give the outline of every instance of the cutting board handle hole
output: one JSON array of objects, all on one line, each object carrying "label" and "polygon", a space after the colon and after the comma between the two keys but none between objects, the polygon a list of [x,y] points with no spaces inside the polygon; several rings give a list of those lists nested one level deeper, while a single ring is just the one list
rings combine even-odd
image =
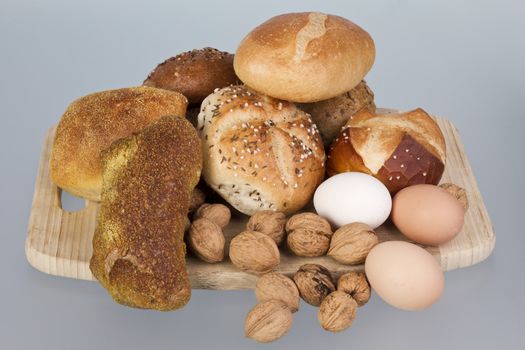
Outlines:
[{"label": "cutting board handle hole", "polygon": [[77,212],[83,210],[86,206],[86,200],[75,196],[71,194],[66,191],[59,189],[59,205],[62,210],[69,212]]}]

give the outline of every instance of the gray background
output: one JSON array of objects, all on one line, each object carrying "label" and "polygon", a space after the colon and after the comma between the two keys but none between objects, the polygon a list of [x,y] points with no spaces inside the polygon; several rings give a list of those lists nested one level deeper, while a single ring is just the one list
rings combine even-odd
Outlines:
[{"label": "gray background", "polygon": [[[524,238],[522,219],[524,215],[524,92],[525,32],[523,3],[519,1],[440,1],[424,4],[419,1],[336,2],[280,1],[205,3],[194,0],[183,2],[86,1],[77,3],[70,1],[4,1],[0,2],[0,119],[1,191],[0,224],[1,230],[0,349],[203,349],[207,348],[398,349],[468,349],[523,348],[525,307]],[[46,130],[55,123],[72,99],[94,91],[140,84],[148,72],[159,62],[182,51],[207,46],[234,51],[238,42],[251,28],[275,14],[301,10],[317,10],[341,15],[355,21],[371,33],[377,45],[377,60],[367,79],[376,94],[378,105],[404,109],[422,107],[435,114],[449,117],[459,129],[499,239],[493,256],[477,266],[447,273],[445,295],[435,306],[423,312],[404,312],[388,306],[375,296],[360,312],[352,328],[338,335],[325,332],[318,326],[315,309],[303,303],[289,336],[269,345],[259,345],[243,337],[244,316],[256,302],[252,291],[194,291],[191,301],[182,311],[167,313],[135,310],[115,304],[97,283],[48,276],[33,269],[26,263],[23,248],[34,182],[42,139]]]}]

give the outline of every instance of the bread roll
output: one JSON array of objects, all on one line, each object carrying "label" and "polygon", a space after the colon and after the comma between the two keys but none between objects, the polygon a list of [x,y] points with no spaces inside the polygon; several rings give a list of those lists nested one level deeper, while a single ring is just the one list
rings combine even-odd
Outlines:
[{"label": "bread roll", "polygon": [[244,86],[233,86],[218,90],[203,101],[202,110],[198,117],[198,125],[203,141],[204,164],[203,175],[206,182],[237,210],[249,215],[261,210],[269,210],[280,211],[289,214],[298,210],[308,202],[317,186],[324,179],[324,148],[317,128],[308,115],[296,108],[294,104],[277,100],[257,93]]},{"label": "bread roll", "polygon": [[182,53],[165,61],[157,66],[150,74],[144,82],[143,85],[166,89],[179,92],[185,95],[192,106],[199,105],[205,97],[212,93],[215,88],[221,88],[233,84],[237,84],[239,81],[233,69],[233,55],[229,53],[220,51],[213,48],[207,47],[202,49],[197,49]]},{"label": "bread roll", "polygon": [[314,102],[335,97],[354,88],[363,78],[372,66],[375,58],[375,49],[373,39],[361,28],[343,17],[314,12],[284,14],[271,18],[253,30],[243,39],[238,48],[234,60],[234,68],[237,75],[245,84],[256,90],[273,97],[296,102]]},{"label": "bread roll", "polygon": [[327,165],[329,175],[350,171],[360,171],[374,176],[384,183],[389,190],[394,193],[407,186],[424,183],[431,184],[437,184],[443,174],[446,156],[446,149],[444,137],[435,121],[423,109],[418,109],[405,113],[377,115],[365,109],[363,109],[350,119],[347,125],[333,142],[329,153]]},{"label": "bread roll", "polygon": [[376,108],[374,102],[374,97],[373,93],[367,85],[365,81],[361,81],[355,88],[343,94],[330,99],[313,103],[303,104],[298,105],[299,108],[310,114],[314,122],[318,127],[326,147],[330,145],[341,129],[356,112],[363,108],[368,108],[371,112],[375,112]]},{"label": "bread roll", "polygon": [[50,174],[52,179],[58,186],[75,195],[99,202],[102,180],[102,167],[100,153],[114,141],[138,131],[164,115],[185,116],[187,101],[185,97],[179,93],[148,87],[133,87],[95,93],[79,98],[69,106],[58,124],[53,145],[50,162]]},{"label": "bread roll", "polygon": [[103,177],[102,200],[93,241],[93,254],[89,265],[93,274],[117,302],[134,307],[161,310],[170,310],[179,308],[186,304],[192,294],[185,264],[185,248],[183,236],[193,189],[199,180],[202,163],[200,140],[193,126],[183,118],[167,116],[158,120],[139,133],[113,143],[109,149],[103,152]]}]

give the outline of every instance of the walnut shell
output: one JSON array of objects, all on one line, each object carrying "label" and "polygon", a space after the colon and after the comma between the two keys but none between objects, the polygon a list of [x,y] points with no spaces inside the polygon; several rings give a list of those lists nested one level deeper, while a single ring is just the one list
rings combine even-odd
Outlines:
[{"label": "walnut shell", "polygon": [[330,273],[325,267],[317,264],[303,264],[294,275],[293,279],[297,286],[301,297],[304,300],[311,305],[315,306],[319,306],[324,298],[336,289]]},{"label": "walnut shell", "polygon": [[265,234],[271,237],[276,243],[278,245],[283,241],[285,234],[285,230],[286,218],[283,212],[277,212],[269,210],[265,210],[256,213],[252,216],[250,218],[246,226],[247,230],[260,232]]},{"label": "walnut shell", "polygon": [[287,240],[288,246],[293,253],[299,256],[312,257],[324,255],[328,250],[332,233],[331,227],[328,221],[317,214],[311,213],[300,213],[291,217],[286,224],[286,231],[288,234]]},{"label": "walnut shell", "polygon": [[254,231],[243,231],[231,240],[229,251],[229,256],[233,264],[239,268],[248,272],[255,273],[264,273],[269,272],[279,265],[280,261],[280,254],[275,241],[268,236],[262,233]]},{"label": "walnut shell", "polygon": [[467,194],[465,189],[452,183],[444,183],[439,186],[446,190],[454,196],[461,204],[465,210],[466,211],[468,210],[469,206],[469,204]]},{"label": "walnut shell", "polygon": [[192,193],[191,200],[190,199],[189,213],[192,213],[200,207],[205,201],[205,195],[203,191],[197,188],[195,188]]},{"label": "walnut shell", "polygon": [[256,298],[260,302],[271,300],[278,300],[283,302],[292,312],[296,312],[299,307],[299,292],[294,282],[289,278],[282,274],[274,272],[270,272],[259,278],[256,284],[255,291]]},{"label": "walnut shell", "polygon": [[356,315],[357,303],[350,295],[341,291],[334,291],[325,298],[321,304],[318,311],[318,319],[321,325],[325,330],[333,332],[338,332],[350,327]]},{"label": "walnut shell", "polygon": [[201,218],[196,220],[192,223],[187,236],[188,244],[191,251],[195,253],[195,255],[205,262],[214,263],[222,261],[224,258],[225,238],[221,229],[217,224],[205,218]]},{"label": "walnut shell", "polygon": [[291,327],[293,322],[292,314],[285,304],[277,300],[270,300],[258,304],[248,312],[245,322],[245,335],[250,338],[263,343],[274,341],[286,334]]},{"label": "walnut shell", "polygon": [[363,223],[354,222],[341,227],[337,230],[332,237],[328,254],[330,256],[339,262],[345,264],[359,264],[364,262],[369,252],[378,242],[378,238],[377,236],[371,227]]},{"label": "walnut shell", "polygon": [[226,206],[222,204],[213,204],[205,203],[200,206],[194,214],[193,219],[196,220],[200,218],[206,218],[214,222],[222,228],[226,227],[231,219],[231,214],[230,209]]},{"label": "walnut shell", "polygon": [[366,277],[365,273],[361,272],[351,271],[340,276],[340,277],[337,283],[337,290],[344,292],[348,294],[356,301],[358,306],[362,306],[366,304],[370,298],[371,294],[371,289],[368,281]]}]

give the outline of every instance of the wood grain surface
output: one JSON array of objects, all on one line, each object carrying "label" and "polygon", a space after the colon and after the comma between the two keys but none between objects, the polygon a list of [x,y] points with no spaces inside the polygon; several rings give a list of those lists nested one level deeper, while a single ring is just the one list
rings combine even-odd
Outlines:
[{"label": "wood grain surface", "polygon": [[[92,250],[91,242],[95,227],[98,203],[87,201],[85,208],[76,212],[69,212],[61,209],[61,190],[52,183],[49,174],[49,158],[53,140],[54,128],[48,131],[45,139],[36,180],[25,248],[27,259],[32,266],[45,273],[79,279],[94,280],[88,265]],[[451,270],[476,264],[489,256],[495,246],[495,235],[487,212],[457,131],[449,120],[435,117],[445,137],[447,146],[447,164],[441,182],[452,182],[467,190],[470,207],[466,214],[464,226],[460,234],[453,240],[438,247],[424,247],[439,260],[443,270]],[[205,263],[190,255],[187,258],[187,266],[193,288],[230,290],[254,287],[257,276],[240,271],[226,258],[223,262],[215,264]],[[345,266],[328,257],[306,258],[293,256],[282,247],[281,252],[281,263],[277,270],[288,275],[292,274],[304,263],[320,263],[333,272],[335,276],[354,269],[362,269],[363,265],[355,266]],[[232,216],[232,221],[224,231],[228,242],[236,234],[243,230],[248,217],[240,216]],[[407,240],[388,222],[377,229],[380,241],[393,240]]]}]

